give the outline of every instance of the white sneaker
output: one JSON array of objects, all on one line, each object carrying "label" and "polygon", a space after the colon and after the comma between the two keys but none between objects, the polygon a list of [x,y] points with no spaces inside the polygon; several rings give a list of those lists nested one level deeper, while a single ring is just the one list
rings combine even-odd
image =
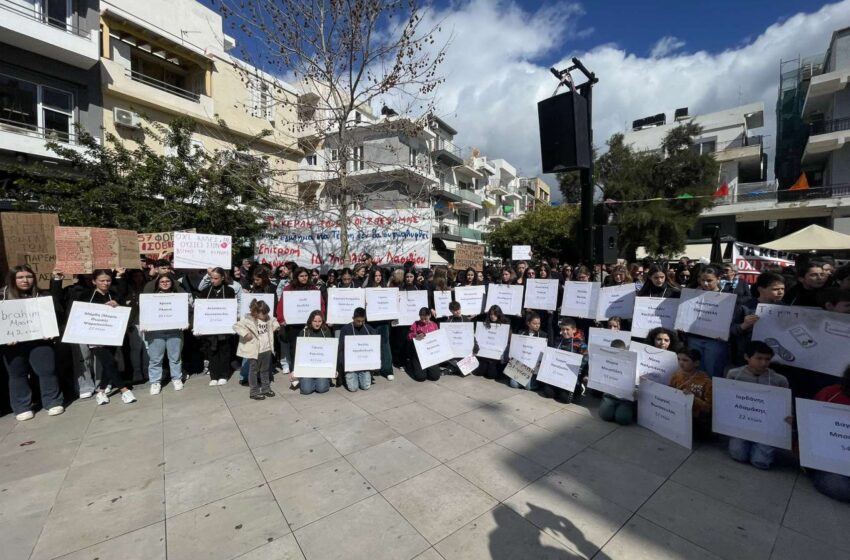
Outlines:
[{"label": "white sneaker", "polygon": [[34,413],[31,411],[26,411],[24,412],[16,415],[16,420],[21,421],[26,421],[31,419],[34,417]]},{"label": "white sneaker", "polygon": [[204,360],[203,365],[203,369],[202,374],[205,375],[210,375],[209,366],[209,360]]},{"label": "white sneaker", "polygon": [[222,378],[218,380],[217,384],[220,386],[226,385],[228,381],[226,378]]},{"label": "white sneaker", "polygon": [[283,374],[288,374],[290,373],[290,369],[289,365],[287,361],[282,361],[280,365],[282,375]]},{"label": "white sneaker", "polygon": [[395,379],[395,378],[394,374],[390,374],[388,375],[387,376],[387,380],[391,381]]},{"label": "white sneaker", "polygon": [[48,411],[48,415],[51,416],[56,416],[62,414],[65,410],[63,406],[59,405],[57,406],[51,407]]},{"label": "white sneaker", "polygon": [[178,379],[173,381],[172,384],[175,391],[179,391],[183,389],[184,385],[182,381]]},{"label": "white sneaker", "polygon": [[209,386],[216,386],[218,385],[218,381],[214,379],[213,379],[209,381]]},{"label": "white sneaker", "polygon": [[134,395],[131,390],[128,390],[128,391],[121,393],[121,399],[124,404],[129,404],[137,401]]},{"label": "white sneaker", "polygon": [[80,393],[79,398],[82,399],[87,399],[92,397],[93,396],[93,392],[90,391],[86,392]]},{"label": "white sneaker", "polygon": [[113,389],[112,385],[107,385],[105,391],[105,392],[107,395],[111,393]]},{"label": "white sneaker", "polygon": [[95,399],[98,405],[103,405],[109,403],[110,400],[105,391],[98,391],[96,394]]},{"label": "white sneaker", "polygon": [[152,395],[156,395],[160,394],[161,390],[161,384],[159,383],[152,383],[150,387],[150,394]]}]

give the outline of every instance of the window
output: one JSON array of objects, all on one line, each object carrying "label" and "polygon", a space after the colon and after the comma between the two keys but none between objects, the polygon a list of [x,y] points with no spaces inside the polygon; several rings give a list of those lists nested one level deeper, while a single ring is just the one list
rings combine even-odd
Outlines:
[{"label": "window", "polygon": [[460,213],[458,216],[458,222],[460,227],[468,227],[470,222],[468,214]]},{"label": "window", "polygon": [[362,116],[360,112],[359,111],[355,111],[354,114],[354,119],[355,123],[361,123],[362,121]]},{"label": "window", "polygon": [[415,167],[418,165],[418,159],[419,155],[418,150],[411,148],[409,150],[409,165]]},{"label": "window", "polygon": [[339,161],[339,150],[337,149],[331,149],[330,161],[335,162]]},{"label": "window", "polygon": [[250,102],[249,107],[251,116],[262,118],[268,120],[272,120],[273,116],[273,100],[268,83],[259,78],[253,78],[249,83]]},{"label": "window", "polygon": [[363,146],[358,146],[353,148],[352,153],[352,171],[358,171],[363,170],[365,167],[363,159],[364,157],[364,150]]},{"label": "window", "polygon": [[306,164],[309,166],[316,166],[317,164],[317,156],[314,152],[313,154],[308,154],[305,158]]},{"label": "window", "polygon": [[72,94],[50,87],[18,79],[10,76],[0,75],[0,124],[22,129],[38,135],[64,142],[71,142],[74,137],[74,107]]}]

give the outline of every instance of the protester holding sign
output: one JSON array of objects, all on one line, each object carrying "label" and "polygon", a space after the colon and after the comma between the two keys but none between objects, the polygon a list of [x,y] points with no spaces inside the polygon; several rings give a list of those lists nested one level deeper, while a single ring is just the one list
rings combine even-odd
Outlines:
[{"label": "protester holding sign", "polygon": [[[393,371],[393,356],[390,344],[391,330],[391,320],[379,320],[377,321],[371,321],[370,327],[376,331],[381,337],[381,365],[380,374],[387,379],[391,381],[395,379]],[[386,288],[386,281],[383,269],[374,266],[370,271],[366,281],[363,286],[365,288]]]},{"label": "protester holding sign", "polygon": [[575,320],[569,317],[561,318],[559,329],[559,337],[555,339],[554,348],[581,355],[582,361],[577,382],[573,390],[558,389],[552,386],[543,384],[543,394],[548,398],[554,398],[562,402],[570,403],[584,395],[587,384],[587,356],[588,348],[582,331],[578,329]]},{"label": "protester holding sign", "polygon": [[[629,425],[634,422],[636,413],[635,402],[617,397],[607,393],[603,395],[599,408],[599,414],[601,419],[608,422],[615,422],[620,425]],[[610,347],[622,350],[627,350],[626,342],[619,339],[615,339],[610,341]]]},{"label": "protester holding sign", "polygon": [[[231,356],[233,352],[233,336],[229,334],[212,334],[199,336],[201,354],[204,356],[205,368],[210,374],[209,386],[223,385],[227,383],[230,368]],[[214,268],[208,273],[210,285],[198,294],[198,299],[236,299],[236,294],[234,290],[227,282],[225,271],[221,268]]]},{"label": "protester holding sign", "polygon": [[733,363],[737,366],[745,365],[744,352],[752,338],[753,329],[760,316],[756,315],[757,304],[781,304],[785,293],[785,280],[781,275],[764,270],[758,277],[755,285],[756,297],[746,299],[737,305],[732,320],[730,331],[730,341],[733,345]]},{"label": "protester holding sign", "polygon": [[[173,390],[178,391],[183,390],[182,375],[182,360],[181,356],[183,345],[183,329],[169,329],[143,332],[149,356],[148,374],[150,382],[150,395],[158,395],[161,390],[161,382],[163,367],[163,360],[167,351]],[[156,293],[170,293],[175,294],[184,292],[177,285],[175,277],[171,274],[159,275],[156,281]],[[144,297],[152,297],[148,295]]]},{"label": "protester holding sign", "polygon": [[[64,413],[62,394],[59,388],[53,339],[41,337],[40,339],[12,341],[0,347],[9,379],[9,391],[12,408],[18,421],[25,421],[34,417],[32,409],[32,396],[29,381],[30,370],[38,377],[41,396],[42,407],[47,410],[50,417]],[[29,266],[12,266],[6,277],[6,283],[0,295],[0,302],[6,302],[51,296],[40,291],[37,286],[37,278],[35,273]],[[17,322],[30,322],[33,318],[30,313],[10,312],[5,305],[0,304],[0,328],[9,329]],[[61,309],[61,283],[53,289],[53,308],[51,317],[45,317],[44,322],[52,320],[52,326],[58,336],[56,325],[56,312]],[[38,323],[43,322],[39,316]]]},{"label": "protester holding sign", "polygon": [[[724,339],[728,337],[728,330],[731,325],[731,313],[725,314],[724,302],[712,303],[706,301],[706,306],[711,305],[711,309],[704,309],[698,305],[697,309],[694,313],[694,324],[704,322],[707,329],[716,327],[718,334],[721,329],[721,322],[726,324],[723,338],[712,338],[698,334],[686,329],[688,333],[687,340],[688,347],[698,349],[701,353],[702,358],[701,362],[705,371],[713,377],[722,376],[727,365],[729,357],[729,343]],[[715,267],[707,266],[700,271],[698,279],[698,290],[720,294],[720,273]],[[677,318],[677,328],[680,328],[685,304],[679,306],[679,314]],[[732,300],[736,298],[731,294],[722,294]]]},{"label": "protester holding sign", "polygon": [[[415,322],[410,326],[408,338],[411,342],[414,340],[423,340],[428,333],[438,330],[438,325],[431,319],[431,310],[427,307],[422,307],[419,312],[419,320]],[[436,381],[440,379],[441,375],[441,369],[440,364],[432,365],[423,369],[419,356],[414,351],[411,356],[411,374],[414,380],[421,382],[426,380]]]},{"label": "protester holding sign", "polygon": [[270,385],[271,368],[273,363],[275,332],[281,327],[276,319],[269,316],[270,308],[266,302],[254,299],[251,304],[249,316],[237,322],[234,326],[234,330],[239,336],[237,355],[248,360],[249,366],[249,379],[250,391],[249,398],[253,400],[263,400],[267,397],[275,397]]},{"label": "protester holding sign", "polygon": [[479,345],[482,338],[477,331],[480,329],[485,329],[494,333],[499,328],[503,328],[508,331],[505,347],[500,349],[502,353],[498,358],[481,356],[481,348],[477,353],[477,358],[479,362],[479,367],[475,372],[476,375],[483,376],[489,379],[496,379],[502,372],[507,362],[507,358],[509,337],[509,322],[498,305],[493,305],[488,311],[484,321],[476,325],[476,338]]},{"label": "protester holding sign", "polygon": [[[120,389],[122,402],[127,405],[137,400],[130,389],[125,383],[118,369],[116,359],[116,346],[88,346],[102,370],[102,378],[97,386],[96,401],[98,405],[103,405],[109,402],[107,387]],[[83,293],[78,301],[106,305],[113,308],[118,307],[126,287],[123,277],[124,269],[116,270],[116,278],[117,294],[113,294],[111,290],[113,283],[111,271],[103,269],[94,270],[92,275],[94,287],[89,293]],[[55,278],[61,279],[65,276],[60,270],[53,273]]]},{"label": "protester holding sign", "polygon": [[675,331],[661,327],[650,330],[647,336],[647,343],[652,346],[665,350],[669,350],[673,352],[677,352],[681,344]]},{"label": "protester holding sign", "polygon": [[[732,369],[727,373],[726,378],[746,382],[788,388],[789,384],[787,378],[771,370],[769,366],[774,353],[773,349],[762,341],[751,341],[745,352],[746,366]],[[774,463],[775,447],[763,444],[732,437],[729,441],[728,451],[731,457],[737,461],[747,462],[760,469],[770,469]],[[790,423],[794,420],[789,416],[786,421]]]},{"label": "protester holding sign", "polygon": [[[286,328],[280,328],[281,362],[281,369],[284,374],[289,374],[294,360],[297,337],[305,323],[289,324],[285,321],[284,304],[287,292],[320,291],[318,287],[310,283],[308,270],[298,267],[293,274],[293,280],[282,291],[282,296],[277,303],[276,316],[279,323]],[[324,299],[320,297],[320,310],[324,318],[326,311]],[[298,386],[298,380],[291,376],[290,380],[293,389]]]},{"label": "protester holding sign", "polygon": [[[409,331],[409,327],[406,325],[399,326],[397,320],[393,325],[390,337],[390,345],[392,349],[392,361],[394,366],[400,369],[406,368],[413,355],[412,346],[408,337]],[[402,280],[399,286],[397,276],[394,272],[394,277],[390,286],[398,286],[399,293],[410,291],[419,291],[419,287],[415,284],[416,274],[411,270],[401,271]]]},{"label": "protester holding sign", "polygon": [[[541,329],[541,318],[535,311],[528,311],[525,316],[526,322],[526,329],[516,333],[521,336],[527,336],[533,338],[539,338],[546,339],[548,347],[549,334]],[[527,390],[538,390],[538,385],[535,374],[524,388]],[[517,381],[511,379],[509,383],[511,387],[516,388],[521,387]]]},{"label": "protester holding sign", "polygon": [[[344,373],[347,391],[355,392],[359,389],[366,390],[370,388],[372,381],[371,371],[367,370],[360,370],[348,371],[345,362],[345,356],[346,338],[361,336],[378,335],[373,328],[366,324],[366,310],[361,307],[355,309],[352,318],[352,322],[344,326],[340,332],[338,356],[339,366],[339,370]],[[382,362],[379,359],[375,365]]]},{"label": "protester holding sign", "polygon": [[[811,474],[815,488],[826,496],[842,502],[850,502],[850,476],[810,468]],[[850,365],[845,370],[840,384],[831,385],[823,389],[815,396],[815,400],[828,403],[850,406]]]},{"label": "protester holding sign", "polygon": [[[306,324],[298,336],[302,338],[320,338],[330,340],[334,338],[333,332],[325,323],[321,311],[315,309],[310,315]],[[296,369],[294,374],[298,376],[301,395],[305,395],[314,393],[326,393],[329,389],[331,379],[318,377],[313,378],[300,375],[298,370]]]},{"label": "protester holding sign", "polygon": [[698,349],[680,348],[677,353],[679,368],[673,375],[670,380],[669,386],[679,390],[686,394],[692,394],[694,398],[692,411],[693,415],[693,434],[698,437],[709,437],[711,432],[712,396],[712,380],[705,372],[699,370],[701,355]]},{"label": "protester holding sign", "polygon": [[675,284],[674,280],[670,278],[661,266],[657,264],[653,264],[649,268],[644,277],[647,280],[638,291],[637,297],[676,298],[680,297],[681,293]]}]

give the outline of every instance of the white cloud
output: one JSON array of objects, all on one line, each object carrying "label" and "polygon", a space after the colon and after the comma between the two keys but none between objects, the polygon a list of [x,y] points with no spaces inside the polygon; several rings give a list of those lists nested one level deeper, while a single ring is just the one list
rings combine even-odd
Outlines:
[{"label": "white cloud", "polygon": [[[730,37],[730,48],[720,53],[697,52],[648,57],[626,51],[612,42],[617,37],[598,37],[600,44],[586,52],[552,52],[554,37],[575,37],[582,32],[580,5],[564,3],[550,5],[536,12],[525,12],[511,0],[470,0],[433,15],[434,19],[442,19],[444,34],[454,33],[452,43],[442,69],[446,79],[437,96],[438,113],[458,130],[458,144],[466,148],[476,147],[491,158],[504,157],[528,176],[540,173],[540,163],[536,103],[552,94],[556,82],[547,69],[551,66],[564,69],[572,56],[578,56],[601,80],[594,90],[594,141],[601,148],[612,133],[623,131],[636,118],[687,106],[694,115],[757,101],[765,102],[765,127],[761,130],[771,147],[775,139],[775,113],[780,60],[826,51],[832,31],[850,25],[850,0],[825,6],[816,13],[795,15],[771,26],[749,42],[741,43]],[[553,176],[544,176],[553,185]],[[769,167],[773,167],[772,152]]]},{"label": "white cloud", "polygon": [[666,57],[679,50],[685,46],[685,42],[673,36],[665,36],[658,40],[652,48],[649,55],[653,58],[661,58]]}]

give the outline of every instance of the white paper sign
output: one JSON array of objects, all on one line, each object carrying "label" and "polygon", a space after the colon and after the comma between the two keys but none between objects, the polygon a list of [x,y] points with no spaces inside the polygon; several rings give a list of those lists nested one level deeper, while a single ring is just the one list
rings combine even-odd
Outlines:
[{"label": "white paper sign", "polygon": [[344,371],[348,372],[371,371],[381,369],[381,339],[380,335],[347,335],[344,340]]},{"label": "white paper sign", "polygon": [[471,355],[473,351],[475,339],[474,330],[474,323],[470,322],[446,322],[441,324],[440,329],[445,331],[449,339],[453,354],[452,358],[463,358]]},{"label": "white paper sign", "polygon": [[712,378],[712,431],[718,433],[784,449],[791,449],[792,437],[791,426],[784,419],[792,414],[792,391],[786,388],[769,386],[723,378]]},{"label": "white paper sign", "polygon": [[600,282],[582,282],[566,281],[564,287],[564,292],[561,310],[561,315],[566,316],[580,318],[595,318],[598,300],[601,287]]},{"label": "white paper sign", "polygon": [[339,343],[336,338],[299,337],[297,340],[293,372],[299,378],[336,378],[337,356]]},{"label": "white paper sign", "polygon": [[62,342],[67,343],[85,344],[95,346],[122,346],[131,311],[130,307],[111,307],[107,305],[76,301],[72,305],[71,312],[67,321]]},{"label": "white paper sign", "polygon": [[635,383],[639,384],[640,378],[644,377],[661,384],[668,385],[672,376],[678,369],[678,361],[677,356],[674,352],[654,347],[654,346],[632,341],[629,346],[629,350],[637,354],[636,378]]},{"label": "white paper sign", "polygon": [[532,258],[530,245],[513,245],[512,248],[512,261],[529,260]]},{"label": "white paper sign", "polygon": [[850,477],[850,406],[797,398],[796,403],[796,414],[799,438],[800,462],[802,466],[839,474]]},{"label": "white paper sign", "polygon": [[437,317],[448,317],[452,315],[448,305],[452,302],[452,291],[442,291],[436,290],[433,292],[434,308]]},{"label": "white paper sign", "polygon": [[675,323],[675,329],[715,339],[728,340],[732,318],[737,300],[737,296],[731,293],[715,292],[684,288],[682,292]]},{"label": "white paper sign", "polygon": [[626,348],[628,348],[631,340],[631,331],[620,331],[595,327],[590,327],[588,330],[588,346],[598,346],[611,347],[611,342],[615,340],[622,340],[625,344]]},{"label": "white paper sign", "polygon": [[316,310],[321,310],[321,292],[318,290],[295,290],[289,291],[285,290],[282,292],[283,302],[283,312],[285,322],[289,325],[295,325],[306,324],[309,318],[309,314]]},{"label": "white paper sign", "polygon": [[483,307],[485,299],[486,287],[482,285],[476,286],[457,287],[454,289],[455,295],[455,301],[459,302],[461,306],[461,314],[468,316],[474,316],[483,312]]},{"label": "white paper sign", "polygon": [[173,244],[174,252],[174,269],[205,269],[209,267],[220,267],[226,270],[230,269],[232,257],[232,237],[225,235],[213,235],[184,232],[174,232]]},{"label": "white paper sign", "polygon": [[508,345],[510,336],[510,325],[506,324],[499,324],[491,323],[489,329],[484,322],[478,322],[475,328],[475,337],[479,347],[477,355],[479,357],[489,358],[497,360],[501,359]]},{"label": "white paper sign", "polygon": [[515,285],[491,284],[488,289],[486,308],[489,309],[494,305],[498,305],[502,310],[505,315],[513,315],[517,316],[522,313],[523,295],[523,285]]},{"label": "white paper sign", "polygon": [[0,345],[55,337],[59,336],[58,328],[53,301],[51,297],[36,297],[21,299],[9,299],[0,301]]},{"label": "white paper sign", "polygon": [[540,367],[537,376],[538,381],[564,389],[571,392],[575,390],[582,363],[582,355],[553,348],[547,348],[544,352]]},{"label": "white paper sign", "polygon": [[258,300],[263,301],[269,306],[271,316],[275,314],[275,294],[255,293],[251,293],[243,292],[241,296],[241,300],[238,319],[244,318],[250,314],[250,305],[253,300]]},{"label": "white paper sign", "polygon": [[634,401],[635,375],[637,356],[634,352],[596,346],[589,349],[589,370],[588,387],[599,390],[619,398]]},{"label": "white paper sign", "polygon": [[660,327],[674,330],[677,312],[680,300],[676,298],[636,297],[635,302],[631,329],[634,337],[646,337],[651,330]]},{"label": "white paper sign", "polygon": [[526,279],[526,285],[524,306],[526,309],[549,310],[556,310],[559,285],[558,279]]},{"label": "white paper sign", "polygon": [[426,334],[425,339],[419,340],[414,339],[413,343],[419,359],[420,365],[423,369],[451,360],[454,357],[449,339],[445,331],[439,329]]},{"label": "white paper sign", "polygon": [[521,362],[513,358],[510,358],[503,372],[505,376],[515,381],[520,385],[524,387],[528,386],[534,374],[534,369],[527,366]]},{"label": "white paper sign", "polygon": [[237,321],[237,299],[197,299],[194,304],[193,319],[193,334],[200,335],[233,334],[233,326]]},{"label": "white paper sign", "polygon": [[189,327],[189,293],[155,293],[153,294],[139,294],[139,329],[147,332],[184,329]]},{"label": "white paper sign", "polygon": [[457,363],[458,368],[463,376],[467,376],[477,369],[480,365],[476,357],[471,355],[461,360]]},{"label": "white paper sign", "polygon": [[509,357],[515,359],[530,368],[535,369],[541,355],[547,347],[548,343],[547,338],[521,335],[513,335],[510,341]]},{"label": "white paper sign", "polygon": [[759,304],[756,311],[759,318],[753,329],[753,340],[763,340],[775,350],[773,361],[840,377],[848,365],[848,348],[850,348],[850,314],[846,314],[805,307]]},{"label": "white paper sign", "polygon": [[398,320],[399,316],[399,292],[398,288],[365,288],[365,301],[368,321]]},{"label": "white paper sign", "polygon": [[409,291],[399,291],[399,302],[398,306],[399,310],[398,325],[404,326],[408,326],[419,320],[419,312],[422,307],[430,308],[428,300],[428,292],[424,290],[413,290]]},{"label": "white paper sign", "polygon": [[343,325],[349,323],[352,319],[354,310],[359,307],[364,309],[366,305],[365,296],[365,290],[361,288],[332,288],[327,290],[327,322],[332,325]]},{"label": "white paper sign", "polygon": [[633,314],[634,305],[636,294],[634,284],[629,283],[624,285],[604,287],[600,288],[596,312],[596,320],[602,321],[612,317],[618,317],[626,319],[631,318]]},{"label": "white paper sign", "polygon": [[692,410],[694,397],[691,393],[687,395],[680,391],[665,385],[643,378],[640,383],[638,394],[638,424],[688,449],[692,449],[692,437],[693,421]]}]

